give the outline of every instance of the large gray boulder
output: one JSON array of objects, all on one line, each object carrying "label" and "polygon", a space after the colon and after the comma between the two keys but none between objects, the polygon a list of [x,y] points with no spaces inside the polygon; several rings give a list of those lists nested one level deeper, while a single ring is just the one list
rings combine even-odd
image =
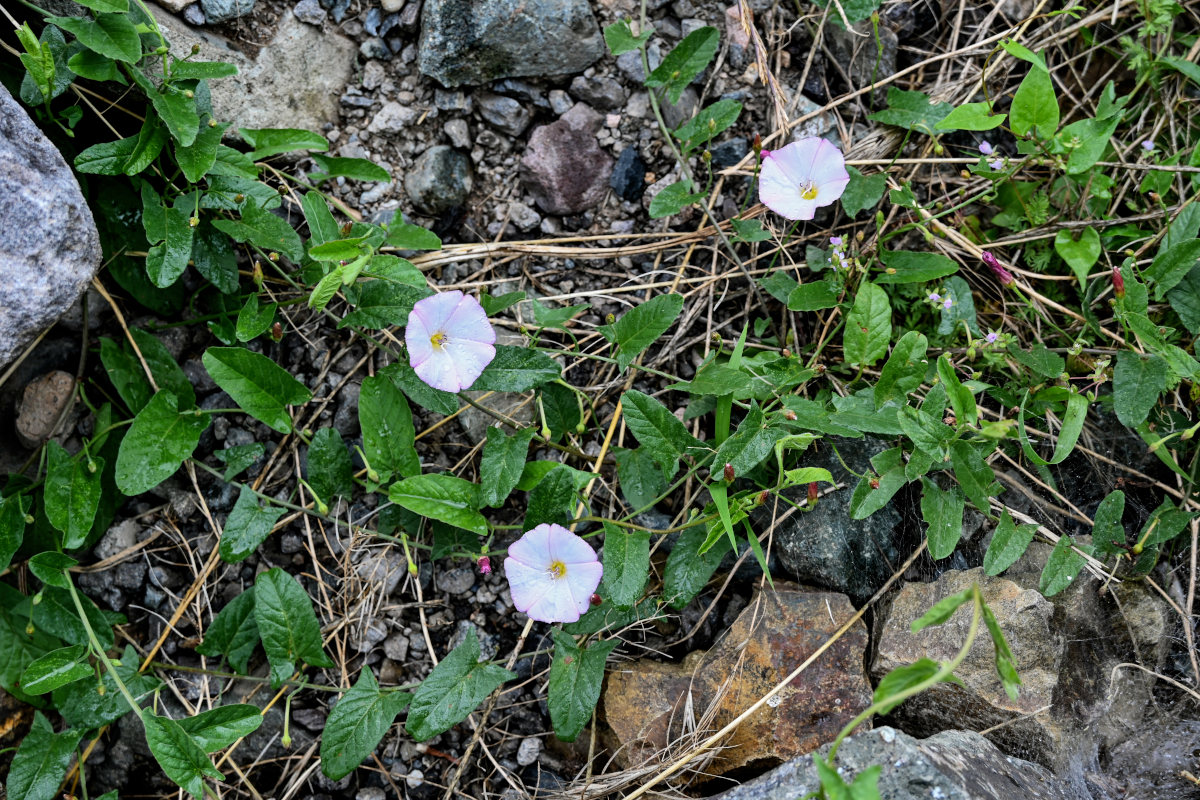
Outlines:
[{"label": "large gray boulder", "polygon": [[419,53],[419,70],[450,88],[466,84],[480,84],[508,77],[569,75],[581,72],[602,56],[605,50],[601,33],[587,0],[426,0],[423,9]]},{"label": "large gray boulder", "polygon": [[21,105],[0,85],[0,300],[0,368],[19,355],[28,344],[65,312],[86,288],[99,266],[102,252],[95,223],[73,173],[57,149],[34,124]]}]

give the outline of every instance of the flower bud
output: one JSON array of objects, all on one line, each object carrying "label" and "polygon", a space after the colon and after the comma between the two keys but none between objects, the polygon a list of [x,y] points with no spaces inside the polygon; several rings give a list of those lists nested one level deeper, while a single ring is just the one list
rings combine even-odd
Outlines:
[{"label": "flower bud", "polygon": [[234,198],[235,203],[240,204],[245,201],[245,195],[241,193],[237,193]]},{"label": "flower bud", "polygon": [[189,226],[194,228],[198,226],[200,221],[197,216],[193,216],[189,218]]},{"label": "flower bud", "polygon": [[253,264],[252,273],[252,279],[256,286],[261,290],[263,282],[263,272],[261,264],[257,259]]},{"label": "flower bud", "polygon": [[270,336],[272,340],[278,343],[283,339],[283,329],[280,322],[276,321],[272,325]]},{"label": "flower bud", "polygon": [[480,573],[486,575],[491,573],[492,569],[489,557],[485,555],[478,557],[477,565]]},{"label": "flower bud", "polygon": [[273,251],[268,254],[269,260],[273,262],[279,262],[279,254]]},{"label": "flower bud", "polygon": [[615,323],[616,319],[614,313],[608,313],[605,318],[606,324],[611,325]]},{"label": "flower bud", "polygon": [[792,409],[787,409],[784,413],[785,418],[789,421],[794,421],[798,418],[796,414]]},{"label": "flower bud", "polygon": [[1014,276],[1005,268],[1001,265],[996,257],[991,253],[984,250],[981,254],[981,259],[993,272],[998,278],[1004,286],[1011,286],[1015,281]]},{"label": "flower bud", "polygon": [[878,478],[873,476],[869,481],[870,488],[874,490],[875,489],[879,489],[880,486],[880,482]]},{"label": "flower bud", "polygon": [[723,471],[723,475],[726,482],[732,483],[736,477],[734,468],[731,463],[725,463]]},{"label": "flower bud", "polygon": [[756,505],[761,506],[765,504],[769,496],[769,492],[767,490],[763,490],[756,496]]},{"label": "flower bud", "polygon": [[760,133],[755,133],[752,142],[752,149],[756,156],[760,156],[762,151],[762,139]]},{"label": "flower bud", "polygon": [[598,606],[602,604],[602,599],[599,594],[593,593],[590,598],[590,602],[592,606]]},{"label": "flower bud", "polygon": [[198,55],[201,49],[199,44],[192,44],[191,51],[191,55]]},{"label": "flower bud", "polygon": [[1113,267],[1111,273],[1112,283],[1115,297],[1119,299],[1125,297],[1125,284],[1123,276],[1118,267]]},{"label": "flower bud", "polygon": [[811,482],[808,484],[807,495],[807,499],[810,506],[814,505],[817,501],[819,497],[819,486],[817,482]]}]

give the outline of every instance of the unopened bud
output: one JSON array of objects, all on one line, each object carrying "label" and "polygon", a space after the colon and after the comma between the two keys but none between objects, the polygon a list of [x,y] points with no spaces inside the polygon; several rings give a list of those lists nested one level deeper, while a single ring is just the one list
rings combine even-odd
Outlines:
[{"label": "unopened bud", "polygon": [[252,279],[256,286],[261,290],[263,279],[263,271],[260,261],[256,260],[253,265],[252,270]]},{"label": "unopened bud", "polygon": [[599,594],[593,593],[590,598],[590,604],[593,606],[598,606],[602,604],[602,599]]},{"label": "unopened bud", "polygon": [[731,463],[725,463],[723,471],[723,475],[726,482],[732,483],[736,477],[734,468]]},{"label": "unopened bud", "polygon": [[201,49],[199,44],[192,44],[191,51],[191,55],[198,55]]},{"label": "unopened bud", "polygon": [[278,262],[280,257],[277,252],[272,251],[268,255],[269,260],[273,262]]},{"label": "unopened bud", "polygon": [[1118,267],[1113,267],[1111,273],[1112,283],[1115,297],[1119,299],[1125,297],[1125,284],[1123,276]]},{"label": "unopened bud", "polygon": [[763,490],[756,496],[756,505],[761,506],[765,504],[769,496],[769,492],[767,490]]},{"label": "unopened bud", "polygon": [[956,425],[956,417],[952,414],[948,414],[943,418],[943,423],[949,426],[952,426]]},{"label": "unopened bud", "polygon": [[280,741],[282,745],[286,748],[290,748],[292,742],[292,738],[288,732],[285,732],[281,737]]},{"label": "unopened bud", "polygon": [[605,318],[606,324],[611,325],[615,323],[616,319],[614,313],[608,313]]},{"label": "unopened bud", "polygon": [[807,495],[807,499],[810,506],[816,503],[819,497],[819,486],[817,482],[811,482],[808,484]]},{"label": "unopened bud", "polygon": [[200,222],[199,218],[197,216],[193,216],[189,218],[189,226],[194,228],[198,226]]},{"label": "unopened bud", "polygon": [[234,198],[235,203],[240,204],[245,201],[245,195],[241,193],[237,193]]},{"label": "unopened bud", "polygon": [[752,149],[756,156],[756,157],[760,155],[762,151],[762,139],[760,133],[755,133],[752,142]]},{"label": "unopened bud", "polygon": [[870,488],[874,490],[875,489],[879,489],[880,485],[879,479],[876,477],[872,477],[869,481]]},{"label": "unopened bud", "polygon": [[207,123],[207,124],[209,128],[213,128],[217,127],[218,124],[215,119],[210,118]]},{"label": "unopened bud", "polygon": [[789,421],[794,421],[798,418],[796,414],[792,409],[787,409],[784,413],[785,418]]},{"label": "unopened bud", "polygon": [[270,336],[272,340],[278,343],[283,339],[283,329],[280,322],[276,321],[272,325]]},{"label": "unopened bud", "polygon": [[583,434],[586,430],[586,426],[581,422],[576,425],[575,430],[577,434]]},{"label": "unopened bud", "polygon": [[714,332],[711,337],[711,341],[713,345],[719,347],[723,341],[721,336],[718,332]]},{"label": "unopened bud", "polygon": [[489,556],[483,555],[478,558],[477,564],[480,574],[486,575],[491,573],[492,569]]},{"label": "unopened bud", "polygon": [[781,352],[781,355],[785,358],[791,358],[793,354],[791,350],[785,347]]},{"label": "unopened bud", "polygon": [[701,158],[706,164],[712,161],[712,152],[706,149],[701,153]]}]

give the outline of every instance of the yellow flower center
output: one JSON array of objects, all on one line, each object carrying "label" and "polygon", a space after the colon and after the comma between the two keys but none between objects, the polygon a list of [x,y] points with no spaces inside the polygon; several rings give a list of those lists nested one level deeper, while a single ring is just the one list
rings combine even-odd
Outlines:
[{"label": "yellow flower center", "polygon": [[439,350],[443,348],[448,338],[446,334],[439,332],[433,334],[430,339],[432,345],[435,349]]},{"label": "yellow flower center", "polygon": [[567,568],[563,562],[559,561],[553,561],[548,568],[547,571],[553,579],[557,580],[566,576]]},{"label": "yellow flower center", "polygon": [[818,190],[816,186],[811,183],[801,187],[801,195],[804,200],[813,200],[817,198]]}]

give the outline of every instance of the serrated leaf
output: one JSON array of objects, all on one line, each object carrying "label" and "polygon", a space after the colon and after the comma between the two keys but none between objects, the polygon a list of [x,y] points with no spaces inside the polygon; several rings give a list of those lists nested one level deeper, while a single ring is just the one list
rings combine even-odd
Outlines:
[{"label": "serrated leaf", "polygon": [[132,497],[154,488],[174,474],[184,460],[191,456],[210,420],[209,415],[194,411],[179,412],[175,395],[165,391],[157,392],[137,415],[121,443],[116,464],[115,478],[116,484],[123,494]]},{"label": "serrated leaf", "polygon": [[272,686],[277,688],[295,672],[297,660],[319,667],[333,667],[335,663],[324,653],[319,624],[308,595],[295,577],[277,567],[259,574],[255,581],[254,616],[271,669]]},{"label": "serrated leaf", "polygon": [[46,516],[52,525],[63,534],[63,549],[73,549],[83,546],[90,531],[100,502],[101,482],[104,466],[104,459],[97,457],[90,461],[84,456],[74,460],[57,442],[52,440],[47,443],[48,461],[44,492],[44,500]]},{"label": "serrated leaf", "polygon": [[886,353],[891,336],[891,307],[886,293],[879,287],[869,282],[863,282],[860,286],[851,311],[847,314],[843,342],[846,362],[861,368],[871,366]]},{"label": "serrated leaf", "polygon": [[252,733],[260,727],[263,721],[262,710],[246,703],[220,706],[193,716],[180,719],[178,723],[207,754],[223,749],[239,739]]},{"label": "serrated leaf", "polygon": [[260,504],[256,495],[248,489],[244,488],[239,491],[238,499],[224,524],[219,546],[220,557],[227,563],[238,563],[256,551],[272,530],[275,524],[285,511],[283,507]]},{"label": "serrated leaf", "polygon": [[989,543],[984,559],[984,570],[987,575],[995,576],[1007,569],[1025,553],[1038,528],[1036,524],[1015,525],[1010,513],[1005,509]]},{"label": "serrated leaf", "polygon": [[261,639],[254,611],[255,605],[254,588],[250,587],[229,602],[213,620],[196,652],[211,657],[224,655],[239,674],[246,674],[250,657]]},{"label": "serrated leaf", "polygon": [[33,695],[44,694],[64,685],[95,674],[87,659],[89,646],[80,644],[55,650],[38,658],[26,668],[21,678],[21,688],[26,694]]},{"label": "serrated leaf", "polygon": [[292,422],[285,406],[304,404],[312,397],[310,390],[267,357],[242,348],[210,347],[202,357],[203,365],[213,379],[244,411],[280,433],[291,433]]},{"label": "serrated leaf", "polygon": [[673,476],[677,461],[692,447],[703,446],[687,429],[685,425],[658,400],[637,390],[628,390],[622,396],[621,401],[628,427],[643,447],[647,448],[664,467],[669,467]]},{"label": "serrated leaf", "polygon": [[363,667],[357,682],[334,706],[325,723],[320,749],[322,772],[331,779],[339,780],[349,774],[373,752],[395,720],[396,716],[412,701],[412,695],[404,692],[381,692],[370,667]]},{"label": "serrated leaf", "polygon": [[953,553],[963,532],[963,516],[965,508],[965,501],[962,495],[954,488],[944,491],[927,478],[922,478],[923,490],[921,504],[922,517],[928,526],[926,533],[930,555],[936,560],[944,559]]},{"label": "serrated leaf", "polygon": [[216,770],[208,756],[195,740],[174,720],[156,715],[146,709],[141,715],[145,730],[147,744],[152,754],[165,774],[173,781],[194,797],[202,799],[205,795],[205,777],[223,781],[223,774]]},{"label": "serrated leaf", "polygon": [[1191,239],[1160,249],[1150,266],[1144,273],[1147,282],[1153,285],[1155,290],[1155,300],[1161,302],[1169,291],[1175,287],[1195,268],[1200,264],[1200,239]]},{"label": "serrated leaf", "polygon": [[478,391],[523,392],[561,377],[562,371],[557,362],[548,355],[531,347],[496,345],[496,355],[470,389]]},{"label": "serrated leaf", "polygon": [[299,236],[286,221],[248,201],[241,210],[241,218],[237,220],[220,219],[213,222],[214,227],[222,231],[238,242],[253,244],[266,251],[277,251],[293,262],[300,262],[304,254],[302,242]]},{"label": "serrated leaf", "polygon": [[483,503],[491,507],[500,507],[517,484],[525,466],[529,445],[536,431],[531,427],[522,429],[509,436],[497,427],[488,427],[480,465],[481,494]]},{"label": "serrated leaf", "polygon": [[140,702],[162,688],[162,681],[152,675],[139,672],[140,661],[132,646],[126,645],[119,662],[110,662],[111,670],[106,670],[102,681],[82,680],[60,687],[52,695],[54,703],[67,723],[75,728],[83,730],[97,729],[114,722],[132,710],[116,683],[113,672],[119,676],[136,702]]},{"label": "serrated leaf", "polygon": [[593,642],[586,648],[579,647],[572,636],[556,628],[552,632],[555,648],[548,684],[548,707],[554,731],[561,741],[573,742],[592,716],[599,698],[608,656],[620,641],[616,638]]},{"label": "serrated leaf", "polygon": [[378,375],[363,379],[358,406],[360,425],[363,437],[363,448],[369,463],[379,474],[382,482],[387,482],[394,475],[412,477],[420,474],[420,460],[415,448],[415,431],[411,411],[404,396],[388,378]]},{"label": "serrated leaf", "polygon": [[463,642],[444,658],[422,682],[412,700],[405,728],[416,741],[424,741],[449,729],[463,720],[500,685],[517,677],[514,673],[495,665],[479,662],[480,649],[475,628],[470,628]]},{"label": "serrated leaf", "polygon": [[663,575],[663,596],[673,608],[682,609],[702,590],[718,567],[725,555],[731,548],[727,537],[721,535],[706,551],[701,552],[709,534],[703,527],[697,526],[686,530],[681,534],[667,559]]},{"label": "serrated leaf", "polygon": [[46,17],[46,22],[73,34],[79,42],[92,51],[112,59],[134,64],[140,60],[142,55],[142,45],[135,26],[126,14],[118,13],[98,13],[93,20],[85,17]]},{"label": "serrated leaf", "polygon": [[693,118],[679,126],[674,132],[675,137],[683,141],[686,147],[691,148],[707,142],[721,133],[735,123],[742,110],[742,104],[732,99],[722,99],[703,109]]},{"label": "serrated leaf", "polygon": [[671,327],[682,312],[684,301],[681,295],[665,294],[656,296],[625,313],[612,324],[600,327],[601,333],[611,342],[617,345],[616,359],[620,370],[624,371],[637,356]]},{"label": "serrated leaf", "polygon": [[605,539],[603,551],[603,572],[600,593],[617,606],[632,607],[641,597],[650,574],[649,532],[635,529],[623,529],[605,522]]},{"label": "serrated leaf", "polygon": [[58,789],[75,754],[76,747],[82,737],[83,731],[71,729],[56,734],[46,717],[39,711],[35,711],[32,725],[28,733],[23,737],[10,766],[6,786],[9,797],[22,800],[55,800]]},{"label": "serrated leaf", "polygon": [[719,42],[719,33],[716,28],[706,26],[698,29],[689,34],[665,56],[660,64],[647,77],[643,85],[650,88],[665,87],[668,103],[677,104],[685,87],[706,68],[716,53]]},{"label": "serrated leaf", "polygon": [[320,135],[308,130],[271,128],[257,129],[238,128],[243,139],[254,148],[249,157],[256,162],[277,154],[300,150],[324,152],[329,148],[328,141]]},{"label": "serrated leaf", "polygon": [[478,510],[480,506],[480,487],[462,479],[443,474],[426,474],[404,479],[389,486],[388,496],[391,501],[419,515],[471,531],[480,536],[487,536],[488,529],[486,520]]},{"label": "serrated leaf", "polygon": [[652,220],[674,215],[691,205],[703,199],[704,195],[692,191],[692,185],[689,180],[685,179],[666,186],[653,197],[649,209],[649,214]]}]

